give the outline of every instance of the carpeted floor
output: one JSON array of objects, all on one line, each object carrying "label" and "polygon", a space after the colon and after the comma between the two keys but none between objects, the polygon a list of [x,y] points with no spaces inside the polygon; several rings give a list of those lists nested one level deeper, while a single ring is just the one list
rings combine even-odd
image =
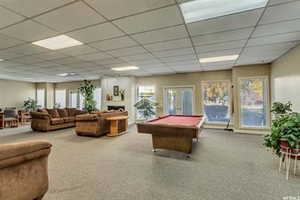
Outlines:
[{"label": "carpeted floor", "polygon": [[198,143],[194,143],[194,151],[191,158],[186,158],[183,154],[161,150],[154,154],[152,150],[151,135],[137,134],[135,127],[131,127],[129,133],[119,137],[111,138],[105,137],[97,138],[79,137],[75,135],[73,129],[68,129],[45,133],[33,132],[28,128],[0,130],[0,144],[21,141],[42,139],[50,141],[53,145],[53,150],[49,159],[50,188],[44,200],[219,200],[223,199],[228,200],[280,200],[287,196],[297,197],[300,193],[300,169],[298,169],[298,177],[291,176],[290,180],[286,182],[284,174],[278,173],[278,159],[274,159],[271,153],[266,151],[262,145],[263,138],[259,136],[232,133],[219,130],[204,130]]}]

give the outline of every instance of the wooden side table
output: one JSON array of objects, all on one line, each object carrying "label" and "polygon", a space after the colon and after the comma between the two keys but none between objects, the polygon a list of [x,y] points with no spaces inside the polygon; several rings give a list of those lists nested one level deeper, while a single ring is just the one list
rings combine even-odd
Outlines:
[{"label": "wooden side table", "polygon": [[112,137],[118,136],[123,134],[127,132],[128,126],[128,116],[117,116],[113,117],[106,118],[110,123],[110,133],[106,135]]},{"label": "wooden side table", "polygon": [[0,112],[0,129],[3,129],[4,127],[4,113],[2,112]]}]

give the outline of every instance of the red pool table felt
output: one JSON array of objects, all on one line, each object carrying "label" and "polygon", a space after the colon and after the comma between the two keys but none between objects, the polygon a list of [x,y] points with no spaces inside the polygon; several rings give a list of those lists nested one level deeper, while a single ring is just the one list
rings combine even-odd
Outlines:
[{"label": "red pool table felt", "polygon": [[162,117],[149,121],[152,124],[160,124],[173,125],[190,126],[195,126],[201,121],[202,117],[203,116],[199,116],[183,115],[168,115],[163,117]]}]

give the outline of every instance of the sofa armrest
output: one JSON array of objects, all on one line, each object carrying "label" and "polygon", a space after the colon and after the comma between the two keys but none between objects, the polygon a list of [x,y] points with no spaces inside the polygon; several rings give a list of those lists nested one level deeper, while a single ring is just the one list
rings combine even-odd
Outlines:
[{"label": "sofa armrest", "polygon": [[31,112],[30,114],[32,117],[32,119],[36,118],[41,119],[50,119],[50,115],[46,113],[38,112]]},{"label": "sofa armrest", "polygon": [[32,141],[30,142],[24,142],[9,144],[0,145],[0,169],[8,167],[13,165],[17,165],[25,162],[43,157],[48,156],[51,150],[52,145],[49,142],[45,141]]},{"label": "sofa armrest", "polygon": [[76,117],[76,121],[95,121],[99,120],[99,118],[97,114],[80,114],[82,115],[77,115]]}]

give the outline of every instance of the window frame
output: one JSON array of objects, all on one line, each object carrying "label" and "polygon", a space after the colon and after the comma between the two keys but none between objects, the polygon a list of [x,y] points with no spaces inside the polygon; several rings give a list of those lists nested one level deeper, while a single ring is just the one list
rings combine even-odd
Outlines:
[{"label": "window frame", "polygon": [[[248,77],[239,77],[238,80],[237,88],[238,94],[237,93],[238,105],[238,111],[239,119],[238,117],[239,123],[239,128],[243,129],[262,130],[269,129],[270,127],[271,122],[270,111],[270,90],[269,77],[267,76],[250,76]],[[265,104],[266,120],[266,126],[261,127],[255,126],[248,126],[242,125],[242,117],[241,112],[242,114],[241,95],[241,81],[246,80],[257,80],[255,79],[260,79],[264,81],[264,85],[266,86],[264,89],[264,97],[266,100]]]},{"label": "window frame", "polygon": [[[205,113],[204,92],[203,87],[203,83],[223,82],[227,82],[228,84],[228,101],[229,110],[228,108],[230,124],[233,124],[232,105],[233,98],[232,95],[232,81],[231,81],[227,79],[225,80],[207,80],[201,81],[201,93],[202,109],[204,117],[206,115]],[[215,121],[211,122],[206,118],[206,122],[207,124],[216,125],[225,125],[229,122],[219,122]]]},{"label": "window frame", "polygon": [[64,107],[60,107],[62,108],[67,107],[67,95],[68,97],[67,92],[68,92],[67,89],[56,89],[55,87],[54,96],[54,104],[57,104],[57,100],[56,102],[57,98],[56,100],[57,94],[56,92],[59,91],[65,91],[65,106]]},{"label": "window frame", "polygon": [[[46,88],[37,88],[36,91],[36,101],[38,106],[41,106],[41,108],[46,108],[47,107],[46,104]],[[39,105],[38,102],[38,90],[43,90],[44,92],[44,96],[43,94],[44,98],[43,106]]]},{"label": "window frame", "polygon": [[[157,93],[156,95],[157,89],[155,85],[136,85],[136,94],[135,103],[137,103],[139,99],[139,87],[153,87],[154,89],[154,95],[153,95],[155,98],[155,102],[157,99]],[[144,119],[139,119],[138,116],[137,111],[139,110],[135,107],[134,106],[135,112],[134,111],[135,115],[135,119],[138,120],[146,120]],[[157,117],[157,106],[155,106],[155,117]]]}]

